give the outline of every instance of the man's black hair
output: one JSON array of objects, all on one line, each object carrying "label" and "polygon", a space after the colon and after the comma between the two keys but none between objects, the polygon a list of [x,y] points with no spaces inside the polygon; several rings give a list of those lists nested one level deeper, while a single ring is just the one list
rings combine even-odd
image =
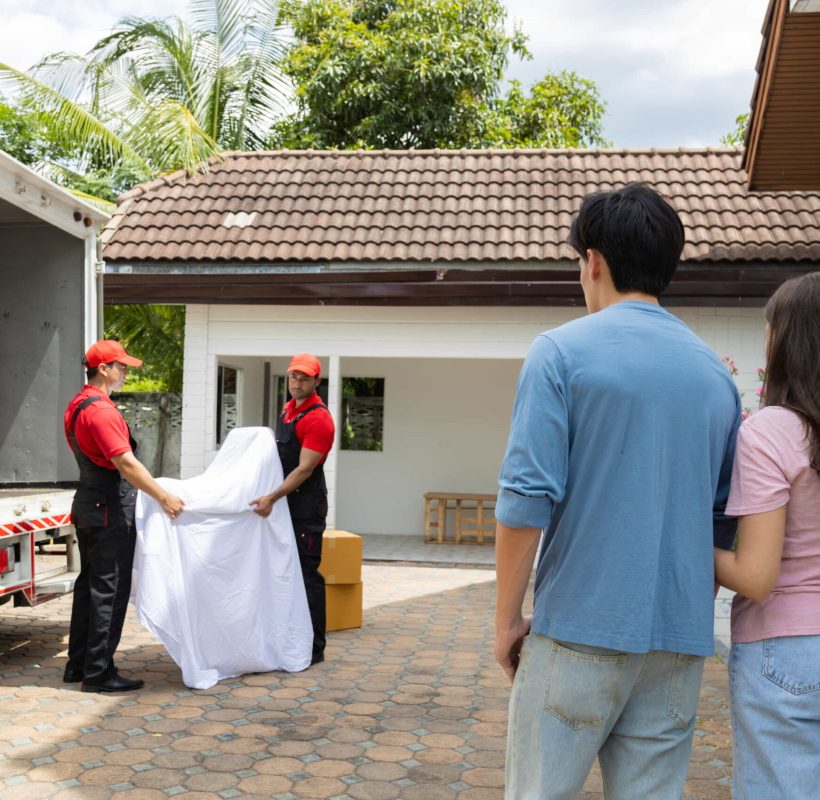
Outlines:
[{"label": "man's black hair", "polygon": [[[96,367],[90,367],[87,360],[84,355],[82,362],[84,369],[85,367],[86,377],[86,381],[89,381],[93,378],[98,374],[98,369],[100,365]],[[110,369],[115,362],[111,361],[106,364]]]},{"label": "man's black hair", "polygon": [[608,264],[615,288],[619,292],[639,291],[658,297],[668,285],[678,265],[685,240],[684,228],[676,211],[654,190],[642,184],[632,183],[619,190],[595,193],[587,196],[572,223],[568,242],[585,260],[587,250],[592,249],[601,253]]}]

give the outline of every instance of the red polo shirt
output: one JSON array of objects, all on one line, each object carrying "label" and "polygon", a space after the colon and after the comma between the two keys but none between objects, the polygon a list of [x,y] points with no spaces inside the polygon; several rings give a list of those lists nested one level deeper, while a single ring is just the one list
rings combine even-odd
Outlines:
[{"label": "red polo shirt", "polygon": [[111,458],[131,450],[128,428],[123,416],[103,390],[87,384],[70,402],[64,414],[64,429],[67,441],[70,421],[77,406],[89,397],[100,397],[98,401],[85,408],[77,417],[74,432],[80,450],[99,466],[115,470]]},{"label": "red polo shirt", "polygon": [[322,401],[318,393],[314,392],[297,408],[293,399],[285,404],[283,411],[283,421],[289,423],[304,410],[318,403],[322,404],[322,408],[312,411],[296,424],[294,431],[299,442],[302,447],[324,454],[320,463],[324,463],[332,447],[335,436],[335,427],[331,414]]}]

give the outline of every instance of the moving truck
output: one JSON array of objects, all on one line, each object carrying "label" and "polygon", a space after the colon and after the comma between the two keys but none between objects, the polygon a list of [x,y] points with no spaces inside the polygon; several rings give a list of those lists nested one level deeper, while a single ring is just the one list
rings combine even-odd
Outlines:
[{"label": "moving truck", "polygon": [[13,599],[15,605],[36,605],[71,591],[80,566],[70,509],[78,471],[63,434],[63,412],[69,400],[83,385],[82,353],[97,339],[101,326],[101,293],[103,265],[99,257],[98,236],[109,215],[45,179],[0,150],[0,605]]}]

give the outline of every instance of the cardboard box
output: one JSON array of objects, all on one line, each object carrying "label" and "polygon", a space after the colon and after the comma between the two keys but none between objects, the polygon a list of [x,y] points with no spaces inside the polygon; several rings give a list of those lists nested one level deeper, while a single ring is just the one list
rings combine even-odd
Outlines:
[{"label": "cardboard box", "polygon": [[362,582],[352,584],[327,584],[325,588],[326,592],[326,631],[332,631],[343,630],[353,628],[360,628],[362,624]]},{"label": "cardboard box", "polygon": [[361,582],[361,573],[363,546],[362,537],[346,531],[334,530],[326,530],[323,535],[321,564],[319,570],[325,579],[326,584],[356,584]]}]

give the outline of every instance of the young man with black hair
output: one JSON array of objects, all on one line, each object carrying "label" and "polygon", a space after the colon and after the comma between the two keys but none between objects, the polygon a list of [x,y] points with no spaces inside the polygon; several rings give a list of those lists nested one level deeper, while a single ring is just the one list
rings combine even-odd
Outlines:
[{"label": "young man with black hair", "polygon": [[278,420],[275,431],[278,452],[282,465],[284,478],[280,485],[269,494],[251,500],[250,504],[256,514],[267,518],[277,500],[287,496],[313,628],[312,664],[323,662],[326,643],[326,599],[324,578],[319,570],[322,552],[322,542],[328,510],[327,490],[323,467],[334,442],[335,426],[331,415],[318,393],[321,377],[321,364],[313,354],[303,352],[293,356],[287,371],[290,400],[286,403]]},{"label": "young man with black hair", "polygon": [[[496,657],[512,682],[505,795],[510,800],[566,800],[577,797],[597,755],[608,800],[680,800],[691,748],[704,657],[713,654],[713,540],[733,536],[733,523],[723,517],[741,401],[727,369],[710,349],[657,301],[675,272],[684,243],[684,229],[675,211],[654,190],[632,183],[621,190],[588,195],[573,222],[569,242],[580,255],[580,279],[589,315],[538,336],[520,374],[507,451],[501,468],[496,547],[497,572]],[[524,618],[521,607],[540,540],[532,619]]]}]

